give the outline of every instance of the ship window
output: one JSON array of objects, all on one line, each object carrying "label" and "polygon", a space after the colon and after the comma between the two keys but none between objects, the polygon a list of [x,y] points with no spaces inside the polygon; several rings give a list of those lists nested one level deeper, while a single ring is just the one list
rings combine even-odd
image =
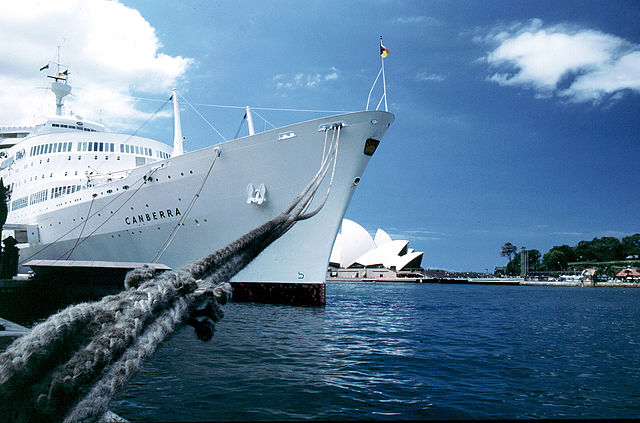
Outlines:
[{"label": "ship window", "polygon": [[77,151],[81,151],[82,146],[82,142],[78,142],[77,145]]},{"label": "ship window", "polygon": [[87,151],[87,142],[83,142],[82,145],[82,151]]},{"label": "ship window", "polygon": [[71,156],[69,154],[68,158],[69,162],[71,160]]},{"label": "ship window", "polygon": [[117,156],[117,160],[120,160],[120,156]]},{"label": "ship window", "polygon": [[128,153],[129,153],[129,145],[125,145],[125,152]]},{"label": "ship window", "polygon": [[56,153],[57,151],[57,147],[58,149],[59,144],[55,144],[54,142],[53,147],[52,153]]},{"label": "ship window", "polygon": [[61,143],[62,142],[58,143],[58,152],[62,152],[62,148],[63,144]]},{"label": "ship window", "polygon": [[88,151],[93,151],[93,143],[89,142],[88,145]]},{"label": "ship window", "polygon": [[135,154],[140,154],[139,151],[139,146],[136,145],[135,148]]},{"label": "ship window", "polygon": [[97,160],[98,158],[97,154],[96,156],[95,154],[94,159]]},{"label": "ship window", "polygon": [[98,151],[98,144],[99,144],[98,142],[94,142],[93,145],[93,151]]},{"label": "ship window", "polygon": [[60,127],[67,128],[68,128],[68,125],[62,124],[61,123]]},{"label": "ship window", "polygon": [[72,125],[67,126],[71,129],[76,129],[76,127]]},{"label": "ship window", "polygon": [[109,156],[107,155],[105,155],[105,160],[108,160]]},{"label": "ship window", "polygon": [[100,142],[99,145],[99,151],[102,152],[104,147],[104,143],[102,142]]},{"label": "ship window", "polygon": [[110,152],[114,152],[114,143],[110,143]]},{"label": "ship window", "polygon": [[58,127],[61,125],[54,123],[53,122],[52,127]]},{"label": "ship window", "polygon": [[120,144],[120,152],[123,153],[124,151],[124,145],[122,144]]}]

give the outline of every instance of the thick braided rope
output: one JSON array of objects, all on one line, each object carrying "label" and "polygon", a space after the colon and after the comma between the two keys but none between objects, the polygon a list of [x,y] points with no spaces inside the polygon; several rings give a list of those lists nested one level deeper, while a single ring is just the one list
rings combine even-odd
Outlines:
[{"label": "thick braided rope", "polygon": [[123,389],[127,381],[140,370],[145,360],[153,354],[160,343],[175,330],[176,326],[181,323],[188,307],[188,301],[184,298],[179,298],[170,309],[163,312],[144,332],[136,341],[134,345],[123,354],[118,361],[111,365],[100,380],[96,382],[88,393],[69,413],[64,420],[65,423],[78,422],[93,422],[97,420],[107,412],[110,400]]}]

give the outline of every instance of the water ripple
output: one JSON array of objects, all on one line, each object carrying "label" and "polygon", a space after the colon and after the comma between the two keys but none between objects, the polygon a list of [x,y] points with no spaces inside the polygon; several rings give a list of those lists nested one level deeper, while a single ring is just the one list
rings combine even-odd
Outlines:
[{"label": "water ripple", "polygon": [[327,286],[327,306],[322,308],[233,303],[225,306],[226,317],[217,325],[214,339],[206,344],[194,339],[192,328],[183,328],[161,348],[113,406],[113,411],[132,420],[316,420],[522,418],[640,418],[640,357],[636,348],[640,325],[640,290],[631,290],[536,287],[486,287],[404,284],[332,283]]}]

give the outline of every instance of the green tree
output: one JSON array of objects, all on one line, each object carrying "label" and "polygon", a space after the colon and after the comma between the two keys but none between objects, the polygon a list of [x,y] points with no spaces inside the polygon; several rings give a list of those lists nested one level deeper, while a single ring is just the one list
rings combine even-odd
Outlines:
[{"label": "green tree", "polygon": [[636,234],[622,238],[622,243],[621,241],[624,257],[632,255],[640,255],[640,233],[636,233]]},{"label": "green tree", "polygon": [[519,254],[515,254],[512,260],[510,260],[506,267],[506,274],[510,276],[516,276],[521,274],[521,255]]},{"label": "green tree", "polygon": [[562,270],[567,268],[567,264],[569,261],[566,254],[560,249],[555,249],[555,247],[548,252],[543,255],[541,267],[545,270],[552,270],[557,271]]},{"label": "green tree", "polygon": [[508,257],[510,262],[512,260],[512,256],[517,252],[517,247],[511,243],[510,242],[506,242],[502,247],[501,256],[506,257]]},{"label": "green tree", "polygon": [[535,271],[540,269],[540,262],[541,254],[539,250],[535,249],[530,249],[532,250],[528,250],[527,249],[529,270]]}]

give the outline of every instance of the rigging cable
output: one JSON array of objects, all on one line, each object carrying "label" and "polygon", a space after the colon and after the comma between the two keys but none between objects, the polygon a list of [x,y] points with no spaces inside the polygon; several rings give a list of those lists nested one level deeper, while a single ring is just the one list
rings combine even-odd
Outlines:
[{"label": "rigging cable", "polygon": [[[88,239],[99,229],[107,223],[110,219],[116,215],[118,211],[128,203],[138,192],[146,183],[147,179],[151,180],[151,175],[157,171],[161,167],[157,167],[159,168],[152,169],[147,173],[143,176],[142,180],[145,181],[137,188],[136,188],[130,196],[114,211],[101,223],[83,239],[77,243],[78,246]],[[95,212],[93,216],[97,215]],[[67,252],[62,255],[64,256]],[[74,246],[72,250],[76,247]]]},{"label": "rigging cable", "polygon": [[[64,233],[53,241],[20,262],[20,264],[24,264],[29,260],[39,254],[53,245],[72,232],[79,227],[84,224],[84,222],[80,222]],[[89,218],[93,218],[123,195],[128,192],[124,190],[119,194],[117,195],[111,200],[101,208],[93,213]],[[133,182],[133,187],[140,182],[145,180],[147,173],[139,179]],[[62,256],[57,259],[57,260],[61,260]],[[130,198],[125,201],[125,203],[130,200]],[[158,169],[154,169],[154,171]]]},{"label": "rigging cable", "polygon": [[74,245],[68,255],[66,259],[70,259],[71,255],[75,249],[79,242],[86,227],[87,222],[88,222],[92,207],[97,196],[96,192],[92,195],[92,199],[88,210],[86,218],[84,219],[84,223],[76,241]]},{"label": "rigging cable", "polygon": [[227,141],[227,140],[210,122],[192,105],[182,94],[178,93],[178,94],[200,117],[206,123],[225,141]]},{"label": "rigging cable", "polygon": [[132,138],[148,123],[152,120],[169,101],[171,101],[172,97],[168,98],[170,99],[165,100],[155,112],[141,125],[131,134],[121,143],[125,144]]},{"label": "rigging cable", "polygon": [[217,159],[220,155],[220,151],[217,147],[213,149],[215,155],[199,187],[196,191],[187,208],[175,226],[170,234],[151,261],[151,263],[157,263],[157,262],[171,244],[181,226],[183,226],[186,219],[198,198],[210,174]]}]

